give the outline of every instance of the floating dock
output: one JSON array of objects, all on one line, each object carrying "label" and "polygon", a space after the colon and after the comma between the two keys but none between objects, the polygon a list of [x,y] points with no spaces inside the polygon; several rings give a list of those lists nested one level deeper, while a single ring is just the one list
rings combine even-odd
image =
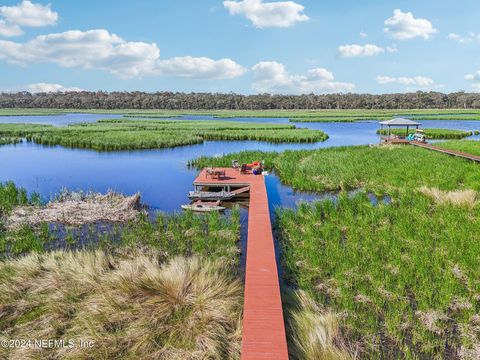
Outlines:
[{"label": "floating dock", "polygon": [[439,147],[426,143],[419,142],[415,141],[410,141],[410,144],[416,146],[428,149],[439,152],[458,157],[477,162],[480,162],[480,156],[478,156],[458,151]]},{"label": "floating dock", "polygon": [[196,189],[210,189],[228,187],[228,189],[249,187],[250,192],[245,284],[241,360],[260,360],[265,359],[288,360],[288,353],[276,259],[264,175],[241,174],[237,169],[225,168],[225,175],[217,178],[211,178],[204,169],[195,180],[194,185]]}]

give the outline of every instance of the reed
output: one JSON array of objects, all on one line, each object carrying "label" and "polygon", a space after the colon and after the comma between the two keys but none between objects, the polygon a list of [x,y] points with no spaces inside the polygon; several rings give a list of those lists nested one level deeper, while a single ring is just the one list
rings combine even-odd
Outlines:
[{"label": "reed", "polygon": [[[24,189],[16,187],[11,181],[4,184],[0,183],[0,257],[8,255],[14,256],[32,251],[43,252],[53,248],[68,250],[79,249],[94,250],[100,247],[108,250],[118,247],[136,248],[143,247],[162,250],[164,260],[178,255],[185,256],[199,255],[210,258],[221,258],[226,262],[231,264],[233,269],[237,269],[238,261],[238,250],[237,246],[240,230],[240,213],[238,209],[232,209],[227,217],[217,213],[211,213],[199,216],[191,212],[168,214],[158,212],[150,216],[143,212],[137,211],[138,196],[126,197],[115,194],[100,195],[95,193],[84,195],[80,194],[62,193],[60,198],[41,207],[42,202],[39,195],[35,193],[28,195]],[[76,209],[76,204],[89,211]],[[91,226],[84,225],[94,222]]]},{"label": "reed", "polygon": [[230,166],[232,160],[236,159],[242,163],[248,163],[255,159],[264,160],[268,168],[273,169],[283,182],[299,190],[314,191],[328,191],[351,190],[362,188],[379,195],[392,194],[400,190],[421,188],[421,186],[434,187],[444,190],[458,190],[467,189],[480,190],[480,169],[476,163],[428,150],[410,146],[351,146],[313,150],[287,151],[280,153],[249,151],[232,154],[217,158],[201,157],[192,162],[199,168],[210,166]]},{"label": "reed", "polygon": [[305,360],[352,360],[356,357],[355,352],[347,341],[342,333],[342,320],[341,316],[330,311],[316,302],[312,297],[302,290],[297,290],[285,289],[282,293],[283,305],[289,353],[291,359]]},{"label": "reed", "polygon": [[293,125],[289,124],[284,125],[251,123],[210,121],[156,120],[136,120],[117,119],[89,123],[77,124],[65,127],[56,127],[43,125],[17,124],[0,124],[0,137],[24,137],[29,141],[47,145],[58,145],[76,148],[86,148],[103,151],[118,150],[149,149],[172,147],[201,143],[205,140],[231,141],[248,140],[264,141],[273,143],[290,142],[313,142],[324,141],[329,137],[323,132],[318,130],[298,129]]},{"label": "reed", "polygon": [[[468,131],[448,129],[440,129],[426,128],[422,130],[424,130],[425,134],[428,139],[461,139],[473,135],[473,131]],[[391,129],[389,133],[396,135],[406,135],[406,129]],[[382,129],[384,130],[377,130],[377,134],[386,135],[388,134],[388,130]],[[408,133],[411,134],[415,133],[415,129],[410,129]]]},{"label": "reed", "polygon": [[22,141],[21,140],[21,139],[17,137],[0,137],[0,146],[3,145],[12,144],[16,144]]},{"label": "reed", "polygon": [[[239,211],[235,208],[227,218],[216,213],[199,216],[189,212],[170,215],[159,213],[151,219],[145,214],[123,226],[103,229],[98,226],[91,227],[81,240],[68,231],[65,242],[60,242],[49,223],[31,228],[28,224],[10,231],[0,224],[0,252],[4,253],[0,261],[0,341],[14,339],[45,339],[75,341],[75,347],[27,348],[0,348],[0,358],[30,358],[111,359],[122,358],[203,359],[238,359],[240,354],[243,289],[238,272]],[[0,220],[20,206],[31,207],[40,200],[35,196],[30,196],[12,183],[0,184]],[[78,196],[61,194],[60,202],[68,202]],[[93,342],[93,347],[79,348],[80,340]]]},{"label": "reed", "polygon": [[380,120],[389,119],[396,116],[402,116],[420,120],[430,120],[434,119],[451,120],[480,120],[480,111],[475,109],[358,109],[345,110],[341,109],[297,110],[168,110],[146,109],[0,109],[0,116],[31,115],[38,115],[43,116],[69,113],[120,114],[128,117],[143,118],[169,118],[187,115],[202,116],[213,116],[217,118],[232,118],[236,117],[255,118],[288,118],[295,122],[300,121],[327,121],[324,119],[330,119],[334,121],[339,118],[345,121],[360,120]]},{"label": "reed", "polygon": [[440,142],[436,144],[435,145],[443,148],[455,150],[459,151],[478,156],[480,156],[480,142],[476,140],[459,140],[457,141],[454,140],[450,141]]},{"label": "reed", "polygon": [[322,201],[310,205],[302,204],[296,210],[278,209],[277,218],[282,247],[282,260],[287,280],[308,293],[324,308],[322,312],[342,314],[341,323],[347,337],[353,343],[359,358],[369,359],[396,358],[416,359],[421,358],[461,358],[461,354],[472,354],[479,345],[477,311],[480,277],[477,270],[480,247],[480,215],[478,207],[457,206],[450,203],[441,204],[418,191],[409,191],[397,196],[393,203],[373,205],[365,192],[352,196],[342,194],[337,201]]}]

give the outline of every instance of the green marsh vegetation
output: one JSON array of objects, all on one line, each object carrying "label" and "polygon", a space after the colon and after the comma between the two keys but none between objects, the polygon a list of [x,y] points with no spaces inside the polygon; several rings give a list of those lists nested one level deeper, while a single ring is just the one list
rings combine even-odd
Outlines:
[{"label": "green marsh vegetation", "polygon": [[[426,128],[421,129],[424,131],[427,138],[430,139],[461,139],[472,135],[475,133],[472,131],[468,131],[449,129]],[[390,130],[390,133],[396,135],[406,135],[406,129],[401,129],[396,128]],[[388,134],[388,129],[381,130],[377,130],[377,134],[386,135]],[[409,134],[415,133],[415,129],[409,129]]]},{"label": "green marsh vegetation", "polygon": [[19,143],[21,140],[20,138],[16,137],[0,137],[0,145],[15,144]]},{"label": "green marsh vegetation", "polygon": [[[167,214],[160,212],[150,216],[141,211],[136,218],[130,214],[132,210],[128,209],[127,216],[118,215],[127,219],[124,224],[113,226],[104,231],[93,223],[89,228],[87,233],[75,231],[80,226],[79,224],[67,226],[71,238],[69,242],[59,242],[64,250],[86,249],[91,250],[98,248],[109,250],[118,247],[136,248],[141,247],[157,249],[162,251],[165,259],[180,255],[185,256],[199,255],[210,258],[221,258],[232,265],[232,269],[237,268],[238,256],[237,243],[239,239],[240,225],[239,212],[236,208],[230,212],[230,216],[226,217],[216,213],[210,213],[204,216],[199,216],[190,212],[183,212],[175,214]],[[0,183],[0,252],[15,256],[33,251],[44,252],[52,242],[61,240],[55,232],[55,228],[49,230],[48,223],[39,221],[31,222],[26,222],[21,226],[8,226],[6,219],[19,208],[46,206],[37,194],[28,195],[24,189],[16,187],[12,182]],[[77,218],[82,218],[83,214],[75,214]],[[82,194],[70,194],[71,198]],[[101,214],[105,218],[106,208]],[[66,219],[69,225],[72,219]],[[126,197],[124,202],[131,199]],[[27,213],[23,209],[20,213]],[[60,224],[60,222],[50,224]]]},{"label": "green marsh vegetation", "polygon": [[339,314],[344,337],[354,344],[360,359],[403,358],[410,359],[427,358],[474,359],[480,333],[478,309],[480,294],[478,267],[480,244],[480,214],[477,200],[472,200],[469,193],[461,195],[468,200],[450,202],[438,200],[417,190],[412,190],[397,196],[391,204],[372,204],[365,192],[350,197],[343,192],[337,202],[327,201],[300,205],[297,210],[279,210],[277,215],[282,247],[282,261],[289,281],[305,291],[331,312]]},{"label": "green marsh vegetation", "polygon": [[457,141],[447,141],[439,143],[436,143],[435,146],[438,146],[443,148],[455,150],[463,152],[474,155],[480,156],[480,142],[475,140],[459,140]]},{"label": "green marsh vegetation", "polygon": [[26,109],[6,108],[0,108],[0,116],[38,116],[57,115],[69,112],[64,110],[58,109],[45,109],[37,108],[39,109],[31,108],[33,109],[24,108]]},{"label": "green marsh vegetation", "polygon": [[236,159],[241,162],[248,162],[252,159],[261,159],[265,161],[267,167],[273,169],[283,182],[299,190],[323,192],[328,191],[354,190],[361,188],[379,195],[387,194],[392,195],[396,192],[403,189],[415,189],[423,186],[439,188],[443,190],[471,189],[480,191],[480,167],[475,163],[428,150],[410,146],[351,146],[313,150],[304,150],[286,151],[281,153],[248,151],[233,154],[229,154],[219,158],[212,158],[200,157],[192,163],[199,168],[210,166],[231,166],[231,160]]},{"label": "green marsh vegetation", "polygon": [[340,109],[298,110],[173,110],[151,109],[33,109],[15,109],[5,108],[0,110],[0,116],[19,115],[55,115],[68,113],[118,114],[127,117],[168,118],[189,115],[197,115],[212,116],[216,118],[250,117],[255,118],[288,118],[295,122],[321,122],[344,121],[387,120],[396,116],[402,116],[420,120],[432,120],[436,119],[447,120],[480,120],[480,110],[470,109],[396,109],[392,110],[380,109],[360,109],[344,110]]},{"label": "green marsh vegetation", "polygon": [[[152,219],[145,214],[136,220],[100,235],[97,228],[91,228],[93,239],[98,241],[77,247],[75,236],[64,244],[64,250],[46,250],[46,235],[52,235],[47,226],[28,226],[12,231],[0,224],[0,239],[9,251],[0,261],[0,340],[15,339],[66,339],[93,341],[95,346],[88,348],[15,349],[1,347],[0,358],[98,358],[102,359],[133,358],[195,359],[199,358],[226,359],[239,359],[241,339],[241,320],[243,301],[243,290],[238,271],[239,211],[233,209],[229,218],[216,213],[197,216],[190,212],[169,215],[160,213]],[[0,184],[0,217],[1,221],[18,206],[33,206],[41,203],[37,195],[30,196],[12,183]]]},{"label": "green marsh vegetation", "polygon": [[29,141],[47,145],[59,145],[78,148],[88,148],[98,150],[113,150],[146,149],[172,147],[200,143],[206,140],[253,140],[277,143],[286,142],[315,142],[327,140],[328,136],[323,131],[304,129],[298,129],[291,125],[222,122],[218,121],[187,121],[137,120],[118,119],[101,121],[94,123],[86,123],[60,127],[45,125],[13,124],[0,124],[0,137],[24,137]]},{"label": "green marsh vegetation", "polygon": [[[297,313],[288,296],[284,296],[286,309],[297,322],[293,333],[290,329],[291,342],[298,358],[319,358],[324,352],[326,343],[341,345],[333,349],[339,358],[353,354],[364,359],[399,358],[413,359],[424,358],[475,358],[480,334],[478,313],[480,294],[479,280],[480,222],[479,192],[480,168],[475,163],[426,150],[408,146],[362,146],[276,153],[244,152],[217,158],[199,158],[194,164],[199,167],[211,165],[227,166],[233,158],[243,162],[252,158],[265,159],[267,166],[275,171],[283,181],[297,189],[317,191],[341,191],[336,200],[302,204],[296,209],[277,209],[277,226],[282,252],[282,263],[287,281],[315,300]],[[313,322],[323,334],[332,334],[325,343],[312,340],[311,334],[302,335],[302,329],[310,329]],[[392,202],[373,204],[367,192],[390,195]],[[314,308],[317,315],[315,322],[308,316]],[[359,193],[347,194],[348,190],[362,189]],[[310,338],[310,343],[298,338]]]}]

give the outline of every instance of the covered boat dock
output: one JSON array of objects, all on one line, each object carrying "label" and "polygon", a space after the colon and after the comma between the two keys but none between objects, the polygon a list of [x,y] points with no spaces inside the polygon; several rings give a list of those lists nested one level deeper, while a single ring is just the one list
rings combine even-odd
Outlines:
[{"label": "covered boat dock", "polygon": [[[389,120],[380,122],[381,130],[380,128],[381,134],[381,142],[397,144],[407,144],[410,142],[406,139],[409,134],[409,131],[412,127],[418,130],[421,123],[416,122],[409,119],[403,118],[396,118]],[[394,134],[392,134],[391,128],[405,128],[405,136]],[[383,134],[385,126],[388,128],[387,135]]]}]

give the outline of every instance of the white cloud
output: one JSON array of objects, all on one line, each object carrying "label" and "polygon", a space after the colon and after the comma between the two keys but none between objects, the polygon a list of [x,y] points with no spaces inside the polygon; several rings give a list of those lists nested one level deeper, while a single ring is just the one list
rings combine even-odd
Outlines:
[{"label": "white cloud", "polygon": [[64,67],[78,67],[88,69],[96,69],[105,70],[124,78],[140,77],[154,72],[160,51],[156,44],[149,44],[141,42],[128,42],[119,37],[104,30],[90,30],[85,32],[79,31],[73,31],[39,36],[25,43],[19,43],[7,41],[0,41],[0,59],[4,59],[12,63],[23,64],[34,62],[44,62],[55,63]]},{"label": "white cloud", "polygon": [[387,52],[390,53],[397,53],[399,51],[396,45],[390,45],[392,46],[387,46],[386,49]]},{"label": "white cloud", "polygon": [[254,81],[252,85],[253,89],[258,92],[291,94],[314,93],[318,94],[327,93],[348,92],[354,90],[355,85],[351,83],[335,82],[333,74],[324,68],[315,68],[308,71],[306,75],[298,75],[290,74],[283,64],[273,61],[264,61],[256,64],[252,69],[254,73]]},{"label": "white cloud", "polygon": [[366,32],[362,31],[359,33],[359,36],[362,38],[367,38],[368,36],[368,34]]},{"label": "white cloud", "polygon": [[381,54],[385,52],[385,50],[377,45],[369,44],[363,45],[354,44],[350,45],[343,45],[338,48],[338,51],[341,57],[356,57],[375,56]]},{"label": "white cloud", "polygon": [[434,80],[430,78],[424,76],[406,77],[399,77],[381,76],[377,76],[376,81],[381,85],[394,84],[398,84],[408,86],[412,88],[414,87],[423,88],[438,88],[443,86],[439,84],[435,84]]},{"label": "white cloud", "polygon": [[24,0],[19,4],[15,6],[4,6],[0,7],[0,14],[7,22],[19,25],[19,26],[34,27],[41,27],[55,24],[58,19],[58,14],[50,9],[50,5],[35,4],[28,0]]},{"label": "white cloud", "polygon": [[0,59],[11,63],[23,65],[42,62],[58,64],[63,67],[74,67],[107,71],[122,78],[137,78],[164,73],[194,78],[226,78],[240,76],[243,72],[243,68],[230,59],[213,60],[208,58],[181,57],[172,59],[160,60],[160,50],[155,43],[135,42],[129,42],[105,30],[99,29],[86,31],[73,31],[39,36],[27,42],[22,43],[0,40]]},{"label": "white cloud", "polygon": [[298,22],[308,21],[309,17],[303,13],[305,7],[292,1],[268,2],[264,2],[261,0],[242,0],[240,1],[224,1],[223,4],[228,10],[231,15],[243,15],[252,22],[254,26],[258,28],[275,27],[289,27]]},{"label": "white cloud", "polygon": [[395,9],[392,17],[385,20],[384,23],[385,26],[384,31],[390,34],[394,38],[403,40],[417,37],[421,37],[427,40],[432,35],[436,33],[437,31],[429,20],[425,19],[416,19],[411,12],[405,12],[405,13],[398,9]]},{"label": "white cloud", "polygon": [[467,43],[475,41],[480,41],[480,34],[475,33],[473,32],[469,32],[468,34],[464,36],[454,33],[450,33],[447,35],[447,39],[453,40],[459,43]]},{"label": "white cloud", "polygon": [[23,34],[22,30],[18,25],[14,24],[8,23],[4,20],[0,20],[0,36],[4,37],[8,37],[19,36]]},{"label": "white cloud", "polygon": [[455,33],[449,33],[447,37],[449,39],[456,41],[460,43],[464,43],[466,40],[465,38]]},{"label": "white cloud", "polygon": [[21,91],[19,90],[27,91],[33,93],[44,93],[61,92],[73,92],[84,91],[83,89],[75,87],[66,87],[62,85],[58,84],[50,83],[36,83],[34,84],[29,84],[24,86],[19,89],[16,90]]},{"label": "white cloud", "polygon": [[35,4],[28,0],[24,0],[20,4],[13,6],[0,6],[0,36],[9,37],[22,35],[23,33],[22,27],[41,27],[56,24],[59,14],[51,10],[50,5]]},{"label": "white cloud", "polygon": [[213,60],[206,57],[196,57],[186,56],[184,57],[176,57],[169,59],[160,61],[158,67],[159,71],[163,74],[170,74],[183,77],[192,78],[202,78],[217,79],[234,78],[242,75],[245,73],[246,69],[232,60],[228,59]]},{"label": "white cloud", "polygon": [[469,81],[479,82],[480,84],[480,70],[479,70],[475,72],[474,73],[465,75],[465,79]]},{"label": "white cloud", "polygon": [[479,70],[475,72],[474,73],[465,75],[465,80],[470,81],[472,90],[476,92],[480,92],[480,70]]}]

